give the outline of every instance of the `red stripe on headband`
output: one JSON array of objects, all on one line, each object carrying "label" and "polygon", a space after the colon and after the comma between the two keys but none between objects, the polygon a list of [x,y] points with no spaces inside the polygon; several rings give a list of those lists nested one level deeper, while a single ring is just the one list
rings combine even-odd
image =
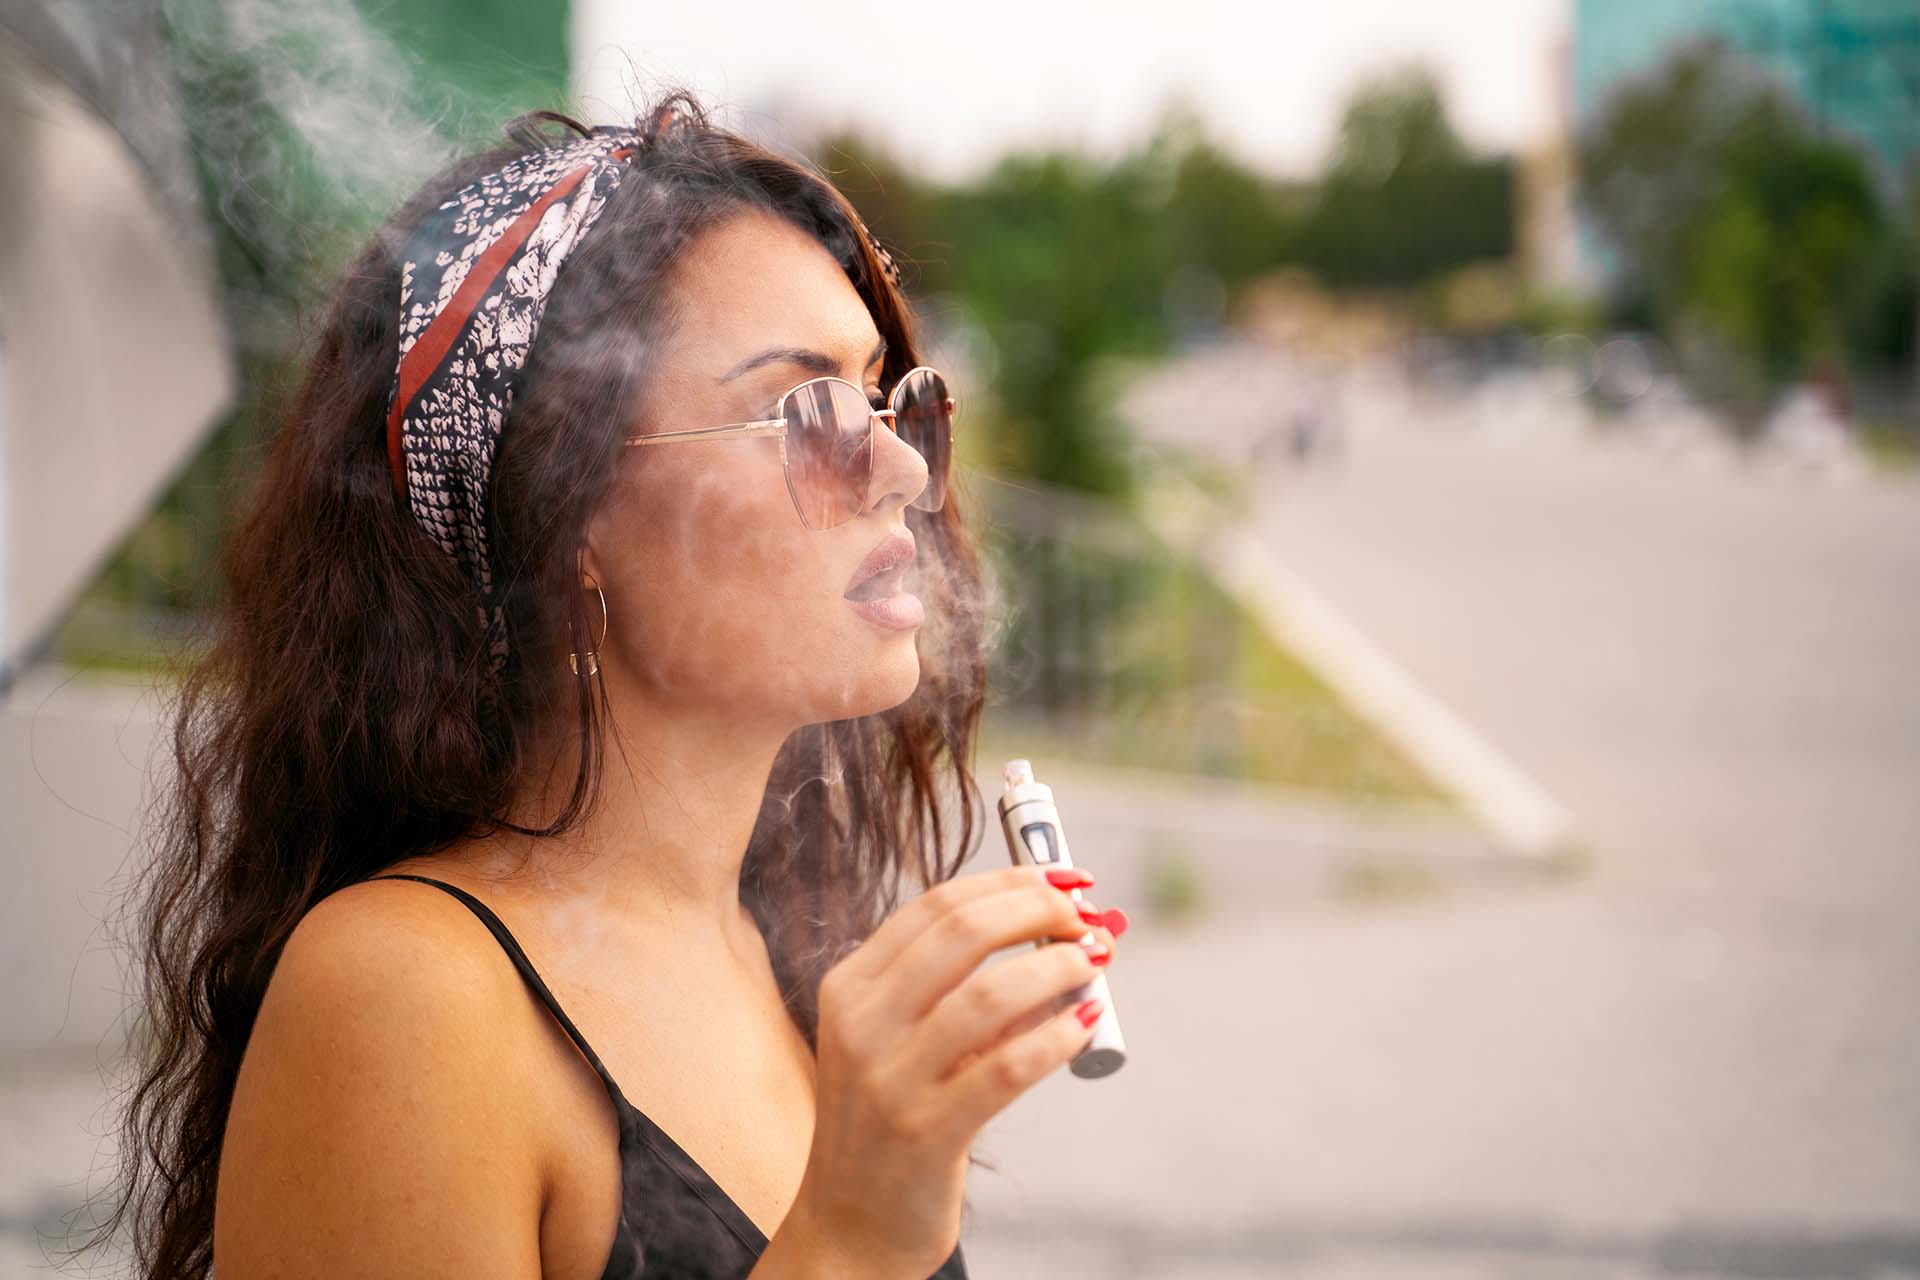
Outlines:
[{"label": "red stripe on headband", "polygon": [[444,310],[433,320],[399,363],[397,391],[387,421],[387,453],[396,488],[404,499],[407,493],[401,424],[414,396],[439,366],[493,282],[535,228],[548,207],[572,191],[595,166],[587,163],[562,175],[549,190],[525,210],[475,262]]}]

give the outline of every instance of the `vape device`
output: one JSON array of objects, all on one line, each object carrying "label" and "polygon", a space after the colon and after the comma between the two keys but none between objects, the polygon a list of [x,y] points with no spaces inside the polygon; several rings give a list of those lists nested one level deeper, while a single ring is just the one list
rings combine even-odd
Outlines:
[{"label": "vape device", "polygon": [[[1003,770],[1005,788],[997,807],[1013,863],[1066,867],[1074,866],[1051,788],[1034,780],[1031,764],[1026,758],[1008,761]],[[1055,999],[1056,1013],[1095,997],[1103,1002],[1102,1012],[1094,1024],[1092,1040],[1069,1064],[1074,1076],[1091,1079],[1113,1074],[1125,1061],[1125,1046],[1104,971],[1084,985]],[[1079,889],[1070,891],[1076,903],[1083,901]],[[1035,944],[1040,947],[1059,940],[1047,940]],[[1092,937],[1090,929],[1082,941]]]}]

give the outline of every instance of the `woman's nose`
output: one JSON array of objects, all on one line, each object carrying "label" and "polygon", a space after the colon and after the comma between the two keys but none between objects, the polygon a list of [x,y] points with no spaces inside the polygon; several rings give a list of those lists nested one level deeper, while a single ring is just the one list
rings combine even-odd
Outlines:
[{"label": "woman's nose", "polygon": [[869,509],[884,515],[913,502],[925,488],[930,478],[928,465],[917,449],[899,437],[893,427],[891,418],[879,418],[875,425],[875,448],[868,504]]}]

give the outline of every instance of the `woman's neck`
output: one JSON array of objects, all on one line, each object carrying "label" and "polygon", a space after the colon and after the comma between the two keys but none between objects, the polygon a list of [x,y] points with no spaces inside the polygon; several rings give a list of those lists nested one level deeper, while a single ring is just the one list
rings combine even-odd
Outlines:
[{"label": "woman's neck", "polygon": [[[506,891],[537,897],[563,933],[571,916],[585,930],[615,925],[628,934],[699,952],[720,941],[734,957],[749,958],[763,946],[756,926],[738,899],[741,869],[774,762],[791,729],[729,721],[707,708],[693,711],[658,706],[616,707],[602,762],[599,801],[580,825],[561,835],[541,839],[506,830],[471,845],[464,859]],[[522,827],[546,825],[572,793],[579,747],[568,730],[541,757],[549,762],[522,785],[509,816]]]}]

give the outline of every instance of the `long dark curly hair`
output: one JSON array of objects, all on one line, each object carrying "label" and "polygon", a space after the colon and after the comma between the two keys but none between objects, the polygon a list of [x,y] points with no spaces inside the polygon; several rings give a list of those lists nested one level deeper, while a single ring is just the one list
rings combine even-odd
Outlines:
[{"label": "long dark curly hair", "polygon": [[[691,238],[744,207],[769,210],[814,235],[841,264],[887,343],[885,383],[921,362],[909,308],[848,200],[819,172],[716,125],[693,95],[674,90],[639,118],[645,146],[554,286],[494,463],[491,534],[512,659],[492,688],[470,582],[420,529],[395,493],[384,448],[384,410],[397,355],[398,245],[419,217],[478,176],[583,124],[554,112],[534,112],[507,125],[506,143],[453,164],[411,198],[346,268],[252,488],[241,503],[221,556],[225,604],[175,686],[171,749],[177,771],[150,827],[154,848],[125,899],[141,973],[134,1025],[137,1064],[125,1102],[118,1181],[92,1244],[124,1238],[145,1276],[202,1278],[211,1272],[216,1170],[240,1062],[275,965],[294,927],[317,901],[402,859],[505,828],[546,837],[577,827],[596,802],[609,710],[599,682],[575,677],[561,659],[593,634],[573,554],[614,473],[628,406],[645,390],[647,353],[672,317],[668,270]],[[882,713],[800,729],[779,752],[742,868],[741,899],[762,927],[790,1015],[816,1049],[818,979],[916,889],[953,876],[982,829],[970,762],[984,694],[981,572],[963,520],[967,494],[955,485],[941,511],[907,513],[927,570],[920,684],[907,702]],[[579,764],[568,801],[546,827],[520,827],[503,816],[542,725],[577,724]]]}]

